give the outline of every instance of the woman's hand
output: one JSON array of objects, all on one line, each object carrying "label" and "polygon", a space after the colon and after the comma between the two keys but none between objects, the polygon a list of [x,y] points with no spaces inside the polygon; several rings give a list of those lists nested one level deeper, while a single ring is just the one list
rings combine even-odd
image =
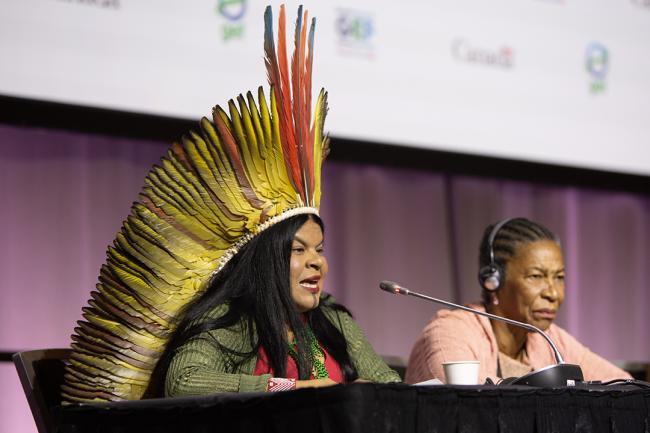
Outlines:
[{"label": "woman's hand", "polygon": [[317,388],[330,386],[337,385],[338,383],[329,378],[321,378],[323,379],[303,380],[297,380],[295,389],[308,388]]}]

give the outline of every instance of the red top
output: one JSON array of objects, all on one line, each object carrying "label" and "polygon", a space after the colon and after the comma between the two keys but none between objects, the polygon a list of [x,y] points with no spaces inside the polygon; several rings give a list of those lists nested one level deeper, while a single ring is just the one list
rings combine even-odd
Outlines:
[{"label": "red top", "polygon": [[[339,365],[333,357],[320,344],[320,347],[325,359],[324,365],[328,373],[330,379],[337,383],[344,383],[344,378],[343,373]],[[273,370],[269,364],[267,355],[263,347],[260,350],[255,369],[253,375],[270,374],[274,376]],[[287,369],[285,377],[290,378],[299,379],[297,366],[295,360],[289,355],[287,359]],[[309,378],[314,379],[313,373]]]}]

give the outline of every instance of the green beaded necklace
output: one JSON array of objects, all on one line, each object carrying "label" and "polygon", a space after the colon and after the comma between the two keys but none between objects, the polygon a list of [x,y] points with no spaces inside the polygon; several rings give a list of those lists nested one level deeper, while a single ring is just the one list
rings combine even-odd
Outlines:
[{"label": "green beaded necklace", "polygon": [[[319,344],[311,328],[307,326],[305,328],[305,335],[306,339],[309,343],[310,349],[310,356],[312,363],[312,374],[315,379],[327,378],[329,375],[324,363],[324,355],[320,348]],[[295,341],[289,344],[289,354],[298,365],[298,354],[296,350],[296,346]]]}]

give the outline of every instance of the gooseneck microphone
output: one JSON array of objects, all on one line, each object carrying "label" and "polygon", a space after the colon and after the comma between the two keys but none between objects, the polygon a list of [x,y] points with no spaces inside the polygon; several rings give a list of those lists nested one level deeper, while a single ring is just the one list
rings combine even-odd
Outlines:
[{"label": "gooseneck microphone", "polygon": [[554,353],[556,361],[559,365],[565,363],[560,353],[555,344],[546,333],[545,333],[540,329],[532,325],[478,310],[473,309],[465,306],[442,300],[411,291],[398,285],[397,283],[385,280],[380,283],[380,289],[397,294],[408,295],[424,299],[451,307],[460,309],[491,318],[500,321],[527,329],[538,333],[543,336],[550,345]]},{"label": "gooseneck microphone", "polygon": [[509,383],[515,385],[526,385],[542,387],[553,387],[573,385],[577,382],[583,381],[583,374],[579,365],[565,363],[556,345],[547,334],[540,329],[532,325],[474,309],[464,306],[418,293],[405,288],[394,282],[385,280],[380,283],[380,289],[396,294],[408,295],[462,310],[524,328],[530,331],[536,332],[542,335],[552,348],[557,364],[545,367],[527,374]]}]

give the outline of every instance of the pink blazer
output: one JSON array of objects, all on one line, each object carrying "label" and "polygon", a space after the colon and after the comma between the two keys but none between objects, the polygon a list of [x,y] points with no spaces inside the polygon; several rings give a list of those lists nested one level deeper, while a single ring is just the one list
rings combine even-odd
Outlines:
[{"label": "pink blazer", "polygon": [[[476,360],[480,361],[479,383],[483,383],[488,377],[496,382],[498,348],[496,338],[488,318],[460,310],[449,310],[443,309],[430,321],[416,341],[409,358],[405,379],[406,383],[415,383],[435,378],[445,381],[442,363],[450,361]],[[628,373],[592,352],[560,327],[552,324],[546,332],[555,343],[566,362],[581,365],[585,380],[608,380],[631,377]],[[522,361],[536,370],[555,363],[555,359],[551,348],[541,335],[531,332],[527,338],[526,347],[527,357]],[[482,305],[469,304],[470,307],[485,311]]]}]

